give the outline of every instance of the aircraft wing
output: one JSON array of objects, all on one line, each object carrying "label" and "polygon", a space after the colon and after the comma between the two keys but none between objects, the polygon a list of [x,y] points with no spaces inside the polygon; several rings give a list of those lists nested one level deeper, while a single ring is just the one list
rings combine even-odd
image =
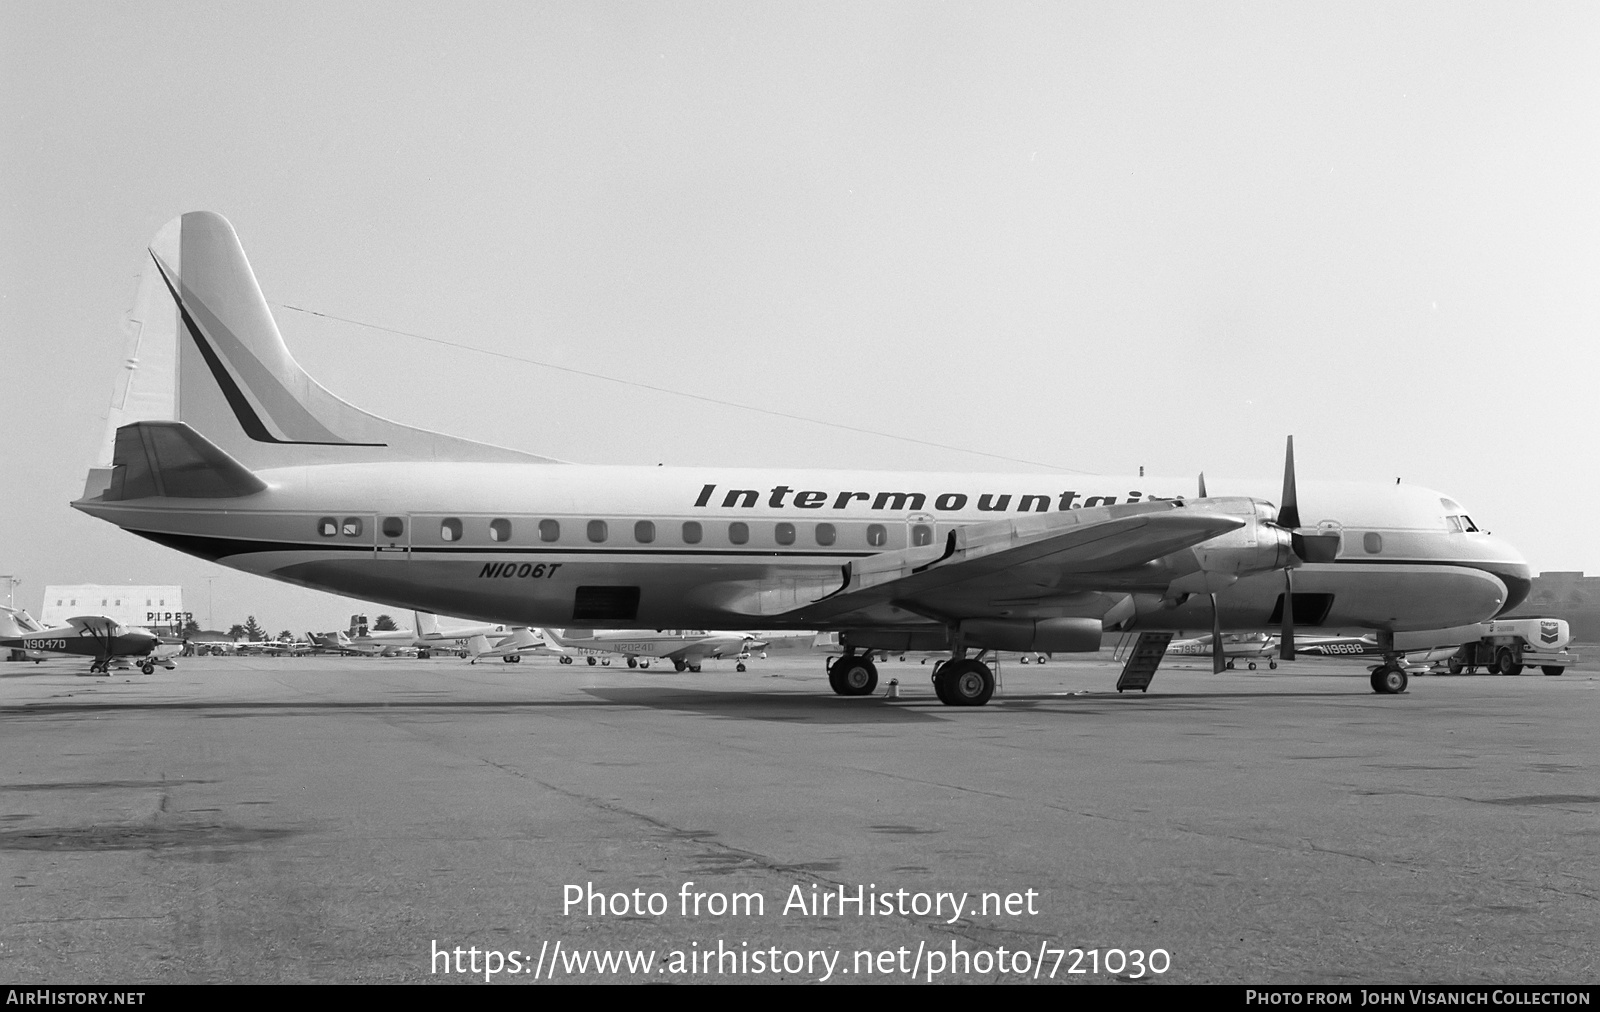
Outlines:
[{"label": "aircraft wing", "polygon": [[118,624],[110,618],[105,616],[77,616],[66,619],[67,625],[81,632],[86,631],[99,636],[114,635],[120,630]]},{"label": "aircraft wing", "polygon": [[[1172,500],[1033,515],[969,526],[951,532],[943,546],[933,545],[886,552],[847,564],[834,592],[783,614],[803,622],[836,623],[846,618],[880,622],[889,608],[920,614],[967,616],[1025,612],[1031,604],[1063,594],[1066,577],[1078,592],[1096,589],[1097,577],[1109,578],[1241,527],[1246,522],[1236,516],[1189,509]],[[798,588],[788,588],[790,594],[805,592]]]}]

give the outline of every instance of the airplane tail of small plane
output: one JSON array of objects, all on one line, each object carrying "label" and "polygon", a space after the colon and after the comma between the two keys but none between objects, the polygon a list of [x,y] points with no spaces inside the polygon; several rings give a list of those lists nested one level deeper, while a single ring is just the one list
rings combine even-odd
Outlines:
[{"label": "airplane tail of small plane", "polygon": [[425,639],[437,637],[440,632],[436,614],[427,612],[413,611],[413,628],[417,636]]},{"label": "airplane tail of small plane", "polygon": [[[149,247],[134,306],[126,321],[126,362],[115,387],[97,469],[99,487],[109,486],[120,430],[136,422],[181,421],[244,470],[317,463],[452,460],[458,461],[553,462],[546,458],[395,423],[352,406],[313,380],[291,356],[231,223],[217,213],[201,211],[184,214],[162,228]],[[91,475],[90,499],[97,479]]]}]

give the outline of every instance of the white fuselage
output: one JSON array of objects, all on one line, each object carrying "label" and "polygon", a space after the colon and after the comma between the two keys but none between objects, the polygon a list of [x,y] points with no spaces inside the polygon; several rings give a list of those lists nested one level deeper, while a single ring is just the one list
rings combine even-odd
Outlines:
[{"label": "white fuselage", "polygon": [[[439,462],[312,465],[261,470],[265,492],[219,500],[159,498],[78,501],[78,508],[157,541],[241,570],[362,599],[516,625],[610,628],[778,628],[784,616],[760,604],[767,592],[832,580],[849,561],[918,544],[940,544],[956,527],[1038,512],[1191,496],[1188,480],[1035,474],[970,474]],[[1460,511],[1438,493],[1420,487],[1306,482],[1299,484],[1301,524],[1343,531],[1336,561],[1295,569],[1294,593],[1325,595],[1317,625],[1397,630],[1439,628],[1488,619],[1526,596],[1530,572],[1518,553],[1503,542],[1447,519]],[[1061,577],[1053,587],[1055,614],[1104,615],[1110,594],[1130,595],[1136,606],[1132,627],[1182,629],[1210,626],[1211,614],[1203,593],[1187,601],[1162,598],[1172,574],[1155,564],[1124,572]],[[1247,576],[1218,594],[1221,621],[1229,629],[1275,628],[1271,613],[1284,587],[1281,571]],[[1213,490],[1276,500],[1273,483],[1212,482]],[[928,617],[906,614],[906,624],[928,624]]]}]

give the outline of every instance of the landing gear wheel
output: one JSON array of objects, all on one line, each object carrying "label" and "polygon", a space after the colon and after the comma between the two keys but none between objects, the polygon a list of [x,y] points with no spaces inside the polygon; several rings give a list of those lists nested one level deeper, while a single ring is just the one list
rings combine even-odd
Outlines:
[{"label": "landing gear wheel", "polygon": [[1503,649],[1497,654],[1495,668],[1496,672],[1503,676],[1516,676],[1521,674],[1523,666],[1515,662],[1512,652],[1508,649]]},{"label": "landing gear wheel", "polygon": [[521,659],[520,655],[513,654],[508,657],[509,661],[514,664],[520,663]]},{"label": "landing gear wheel", "polygon": [[682,672],[686,670],[687,666],[686,662],[680,659],[674,659],[673,663],[675,671]]},{"label": "landing gear wheel", "polygon": [[743,673],[747,670],[746,666],[743,662],[739,662],[736,666],[736,672]]},{"label": "landing gear wheel", "polygon": [[950,661],[942,665],[934,677],[936,692],[942,703],[953,706],[982,706],[992,697],[996,683],[991,669],[980,661],[968,659]]},{"label": "landing gear wheel", "polygon": [[1459,657],[1451,657],[1446,665],[1448,673],[1452,675],[1460,675],[1465,667]]},{"label": "landing gear wheel", "polygon": [[630,668],[635,668],[637,665],[637,659],[630,656],[627,660],[627,666]]},{"label": "landing gear wheel", "polygon": [[844,696],[859,696],[870,695],[877,687],[878,675],[875,665],[869,660],[863,657],[848,656],[839,658],[829,669],[829,679],[830,685],[835,693]]},{"label": "landing gear wheel", "polygon": [[602,666],[610,666],[611,662],[610,658],[605,658],[600,661]]},{"label": "landing gear wheel", "polygon": [[1556,665],[1546,665],[1541,667],[1543,674],[1547,676],[1559,676],[1563,674],[1564,670],[1564,666]]},{"label": "landing gear wheel", "polygon": [[1254,662],[1248,662],[1248,670],[1252,670],[1252,671],[1257,669],[1257,664]]},{"label": "landing gear wheel", "polygon": [[560,663],[563,664],[569,665],[573,663],[573,659],[569,656],[564,656],[560,658]]},{"label": "landing gear wheel", "polygon": [[700,673],[702,669],[700,664],[689,664],[688,669],[690,673]]},{"label": "landing gear wheel", "polygon": [[592,656],[586,657],[587,665],[594,666],[597,662],[596,658]]},{"label": "landing gear wheel", "polygon": [[640,669],[649,669],[651,662],[648,660],[640,660],[639,665]]},{"label": "landing gear wheel", "polygon": [[1232,660],[1228,660],[1225,664],[1225,669],[1229,670],[1233,670],[1235,667],[1235,662]]},{"label": "landing gear wheel", "polygon": [[147,661],[141,665],[140,671],[145,675],[153,674],[154,669],[154,665]]},{"label": "landing gear wheel", "polygon": [[1375,669],[1371,677],[1371,684],[1374,692],[1381,694],[1398,694],[1404,692],[1408,684],[1408,677],[1404,669],[1397,666],[1387,665]]},{"label": "landing gear wheel", "polygon": [[1269,661],[1269,669],[1273,670],[1277,669],[1278,665],[1277,661],[1273,660],[1274,661]]}]

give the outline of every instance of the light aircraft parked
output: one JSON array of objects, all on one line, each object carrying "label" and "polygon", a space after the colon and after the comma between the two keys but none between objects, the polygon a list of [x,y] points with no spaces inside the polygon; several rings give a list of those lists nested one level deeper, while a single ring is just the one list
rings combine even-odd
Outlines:
[{"label": "light aircraft parked", "polygon": [[[1250,670],[1256,670],[1258,660],[1268,659],[1270,669],[1276,669],[1277,661],[1272,657],[1278,650],[1279,640],[1265,633],[1255,632],[1251,633],[1224,633],[1221,637],[1221,651],[1225,661],[1225,668],[1232,669],[1238,660],[1245,659]],[[1188,655],[1211,656],[1215,654],[1214,637],[1208,634],[1188,639],[1175,639],[1168,645],[1167,653],[1171,655]],[[1296,639],[1296,650],[1300,653],[1308,652],[1303,636]]]},{"label": "light aircraft parked", "polygon": [[91,657],[90,673],[108,675],[112,663],[132,663],[149,675],[158,664],[170,670],[175,667],[170,655],[173,651],[162,651],[162,637],[139,630],[124,630],[115,622],[103,616],[75,616],[66,620],[65,626],[27,631],[20,635],[0,637],[0,647],[27,651]]},{"label": "light aircraft parked", "polygon": [[400,656],[400,648],[379,644],[357,644],[343,631],[331,631],[323,633],[306,632],[306,637],[311,646],[310,653],[317,654],[331,653],[346,656]]},{"label": "light aircraft parked", "polygon": [[[736,671],[743,672],[752,647],[759,648],[760,642],[752,634],[698,630],[636,630],[602,631],[587,629],[569,629],[564,631],[544,630],[550,639],[571,653],[580,656],[587,655],[588,663],[595,664],[596,658],[623,657],[629,667],[641,666],[648,668],[653,660],[666,660],[672,663],[676,671],[700,672],[707,659],[736,659]],[[572,663],[569,656],[562,663]]]},{"label": "light aircraft parked", "polygon": [[996,688],[987,651],[1097,651],[1103,629],[1164,630],[1204,627],[1286,632],[1284,651],[1292,654],[1293,625],[1371,629],[1386,649],[1374,691],[1402,692],[1407,680],[1391,641],[1396,632],[1463,625],[1498,615],[1527,597],[1530,569],[1512,546],[1462,522],[1466,512],[1450,498],[1417,486],[1328,482],[1296,485],[1291,442],[1282,485],[1229,484],[1230,497],[1189,497],[1188,482],[1150,478],[576,465],[391,422],[353,407],[318,384],[290,357],[230,223],[215,213],[193,212],[171,221],[154,239],[135,308],[129,383],[112,407],[105,466],[93,469],[75,508],[163,545],[240,570],[342,595],[510,624],[620,628],[818,629],[839,631],[846,653],[830,666],[830,684],[841,695],[867,695],[878,679],[867,652],[948,651],[933,686],[947,705],[982,705]]},{"label": "light aircraft parked", "polygon": [[498,657],[509,663],[519,663],[523,656],[558,656],[563,663],[572,663],[566,649],[549,641],[545,630],[522,627],[496,634],[494,638],[482,633],[469,638],[465,650],[465,655],[471,657],[471,664],[487,657]]}]

